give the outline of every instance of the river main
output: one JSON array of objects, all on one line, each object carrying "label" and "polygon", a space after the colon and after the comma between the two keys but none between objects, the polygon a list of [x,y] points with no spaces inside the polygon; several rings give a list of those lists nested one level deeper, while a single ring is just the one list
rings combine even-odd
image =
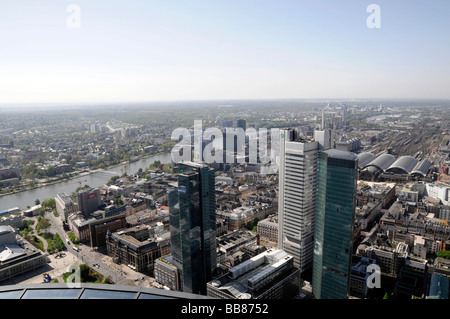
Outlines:
[{"label": "river main", "polygon": [[[0,211],[15,207],[18,207],[23,210],[27,208],[27,206],[34,206],[36,198],[43,202],[44,199],[55,198],[56,195],[64,192],[69,194],[75,191],[81,181],[84,186],[86,184],[92,187],[98,187],[103,185],[108,182],[111,177],[115,175],[121,175],[120,166],[115,167],[96,172],[88,175],[82,176],[69,180],[21,192],[0,197]],[[136,173],[141,168],[144,170],[148,168],[154,161],[159,160],[163,165],[171,162],[171,153],[166,153],[148,157],[148,158],[141,159],[126,166],[126,172],[130,175]]]}]

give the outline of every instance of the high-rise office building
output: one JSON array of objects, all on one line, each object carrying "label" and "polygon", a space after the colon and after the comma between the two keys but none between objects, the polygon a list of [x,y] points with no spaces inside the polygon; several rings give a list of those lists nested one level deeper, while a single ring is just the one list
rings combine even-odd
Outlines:
[{"label": "high-rise office building", "polygon": [[279,224],[278,237],[278,248],[283,250],[294,257],[294,266],[300,269],[302,273],[311,267],[313,262],[315,211],[316,191],[317,158],[319,150],[319,142],[305,139],[298,136],[297,132],[293,130],[281,130],[280,149],[279,186],[279,197],[278,220]]},{"label": "high-rise office building", "polygon": [[320,299],[343,299],[348,298],[351,270],[352,241],[355,204],[355,194],[357,179],[357,156],[349,152],[332,149],[319,152],[318,162],[317,181],[316,214],[315,219],[315,237],[312,287],[315,298]]},{"label": "high-rise office building", "polygon": [[237,122],[237,128],[242,128],[245,132],[246,130],[246,120],[244,119],[238,119]]},{"label": "high-rise office building", "polygon": [[215,186],[214,171],[204,164],[189,162],[179,163],[178,185],[169,189],[169,201],[172,263],[180,270],[181,287],[184,292],[206,295],[206,283],[210,281],[217,266],[216,245]]},{"label": "high-rise office building", "polygon": [[94,188],[88,187],[78,191],[77,196],[78,209],[80,210],[85,218],[88,219],[90,215],[98,209],[100,205],[100,191],[98,188]]}]

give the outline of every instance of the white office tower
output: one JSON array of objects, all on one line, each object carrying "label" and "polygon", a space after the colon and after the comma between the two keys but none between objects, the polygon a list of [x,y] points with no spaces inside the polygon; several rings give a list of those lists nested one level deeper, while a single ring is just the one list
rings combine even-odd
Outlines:
[{"label": "white office tower", "polygon": [[279,221],[278,248],[283,250],[294,257],[294,266],[299,268],[301,273],[312,266],[313,258],[316,191],[317,163],[319,147],[319,142],[305,139],[297,136],[297,133],[293,130],[281,130],[280,149],[279,194],[279,204],[278,217]]},{"label": "white office tower", "polygon": [[314,133],[314,140],[318,142],[319,144],[319,149],[322,150],[326,150],[332,148],[334,148],[334,131],[330,130],[315,130]]}]

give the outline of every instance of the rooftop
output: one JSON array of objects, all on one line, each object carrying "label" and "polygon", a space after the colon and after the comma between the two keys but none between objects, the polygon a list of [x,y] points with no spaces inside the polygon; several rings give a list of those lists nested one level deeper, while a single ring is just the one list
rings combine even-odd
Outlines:
[{"label": "rooftop", "polygon": [[114,285],[92,284],[80,283],[78,287],[70,288],[66,283],[46,283],[44,284],[27,284],[4,286],[0,286],[0,299],[212,299],[214,298],[199,295],[181,292],[171,291],[161,289],[140,287],[124,285]]},{"label": "rooftop", "polygon": [[329,158],[333,158],[346,160],[353,161],[357,160],[357,158],[356,154],[350,152],[338,150],[336,149],[329,149],[321,152],[326,153]]}]

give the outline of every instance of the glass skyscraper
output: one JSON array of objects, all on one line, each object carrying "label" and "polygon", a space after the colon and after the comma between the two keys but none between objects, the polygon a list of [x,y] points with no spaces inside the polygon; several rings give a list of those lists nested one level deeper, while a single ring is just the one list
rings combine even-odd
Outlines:
[{"label": "glass skyscraper", "polygon": [[357,156],[353,153],[331,149],[319,152],[318,162],[315,228],[315,235],[313,271],[313,278],[312,283],[314,296],[318,299],[343,299],[348,298],[348,294],[351,265],[353,228],[355,207],[355,194],[357,179]]},{"label": "glass skyscraper", "polygon": [[175,266],[181,271],[181,285],[184,292],[206,295],[206,283],[212,280],[212,274],[215,270],[217,265],[216,248],[216,227],[215,204],[215,183],[214,171],[206,165],[192,162],[179,164],[178,185],[169,187],[168,198],[169,202],[172,260]]}]

